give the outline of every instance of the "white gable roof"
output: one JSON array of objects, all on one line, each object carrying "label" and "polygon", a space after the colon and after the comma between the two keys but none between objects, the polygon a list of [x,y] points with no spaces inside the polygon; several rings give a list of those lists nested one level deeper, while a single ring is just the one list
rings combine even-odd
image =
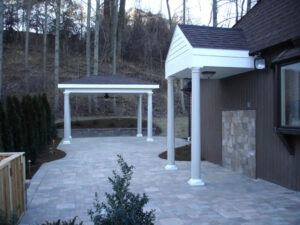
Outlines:
[{"label": "white gable roof", "polygon": [[[191,68],[201,68],[201,71],[214,71],[216,72],[212,79],[218,79],[242,73],[249,71],[254,69],[254,60],[252,56],[249,56],[249,50],[225,49],[206,48],[192,47],[192,46],[178,25],[177,25],[174,32],[167,56],[165,64],[165,78],[172,76],[182,78],[189,78],[191,73]],[[200,78],[208,78],[203,76]]]}]

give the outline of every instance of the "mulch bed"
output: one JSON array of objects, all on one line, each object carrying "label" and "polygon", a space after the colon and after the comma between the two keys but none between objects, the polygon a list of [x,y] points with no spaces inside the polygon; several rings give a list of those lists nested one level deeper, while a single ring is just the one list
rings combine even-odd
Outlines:
[{"label": "mulch bed", "polygon": [[35,173],[36,173],[43,163],[48,162],[54,161],[65,157],[66,155],[66,153],[60,150],[56,149],[59,144],[61,140],[61,138],[56,138],[58,139],[55,139],[53,144],[50,145],[45,149],[41,152],[38,155],[35,164],[31,164],[29,172],[28,168],[27,166],[26,179],[31,179]]},{"label": "mulch bed", "polygon": [[[137,119],[127,118],[119,118],[121,119],[115,118],[110,118],[106,119],[98,119],[92,120],[72,121],[71,123],[72,129],[92,128],[136,128],[137,126]],[[156,128],[155,135],[159,135],[161,133],[161,129],[157,125],[153,124],[153,127]],[[64,125],[63,123],[57,123],[56,125],[57,129],[63,129]],[[147,127],[147,121],[144,120],[142,123],[143,127]]]},{"label": "mulch bed", "polygon": [[[191,145],[187,145],[185,146],[180,147],[176,148],[175,149],[175,160],[178,161],[191,161]],[[160,152],[159,157],[163,159],[167,159],[167,151],[165,151],[161,153]],[[204,160],[204,158],[200,159],[203,160]]]}]

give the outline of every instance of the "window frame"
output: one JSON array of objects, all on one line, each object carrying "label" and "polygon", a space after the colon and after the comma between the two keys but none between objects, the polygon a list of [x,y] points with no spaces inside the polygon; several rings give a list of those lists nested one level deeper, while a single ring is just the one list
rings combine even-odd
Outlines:
[{"label": "window frame", "polygon": [[276,130],[281,133],[284,134],[300,135],[300,126],[282,126],[281,116],[282,114],[282,110],[281,87],[281,69],[283,66],[292,65],[290,64],[300,63],[300,57],[297,57],[293,59],[288,59],[281,62],[275,65],[275,76],[276,74],[275,83],[275,90],[276,102],[275,106],[276,120]]}]

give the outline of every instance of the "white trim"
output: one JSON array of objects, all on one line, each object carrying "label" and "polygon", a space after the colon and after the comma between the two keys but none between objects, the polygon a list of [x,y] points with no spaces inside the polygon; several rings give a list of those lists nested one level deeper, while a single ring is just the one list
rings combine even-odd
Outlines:
[{"label": "white trim", "polygon": [[[218,71],[215,75],[213,79],[219,79],[231,76],[249,71],[254,70],[254,57],[249,56],[249,50],[227,49],[201,48],[196,48],[192,46],[178,25],[177,25],[173,35],[172,40],[168,53],[165,64],[165,77],[166,79],[171,76],[178,78],[190,78],[190,69],[194,67],[198,67],[203,68],[210,67],[213,71]],[[204,76],[201,76],[201,79],[208,79]],[[180,40],[182,44],[180,45],[176,42],[180,42]],[[224,68],[224,73],[221,69]]]},{"label": "white trim", "polygon": [[90,94],[97,93],[102,94],[100,93],[106,94],[104,93],[121,94],[145,94],[152,93],[152,89],[109,89],[111,88],[99,89],[95,88],[91,89],[83,89],[79,88],[75,89],[76,88],[72,89],[67,88],[66,87],[65,92],[72,94],[70,93],[86,94]]},{"label": "white trim", "polygon": [[159,87],[159,85],[153,84],[148,84],[150,85],[144,84],[58,84],[58,88],[71,89],[158,89]]}]

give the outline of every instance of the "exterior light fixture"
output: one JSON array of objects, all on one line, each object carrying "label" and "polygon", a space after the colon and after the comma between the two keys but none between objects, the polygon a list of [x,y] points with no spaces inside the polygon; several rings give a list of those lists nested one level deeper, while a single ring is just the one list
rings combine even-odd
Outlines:
[{"label": "exterior light fixture", "polygon": [[104,96],[104,101],[108,101],[109,97],[110,96],[106,93]]},{"label": "exterior light fixture", "polygon": [[266,62],[264,58],[262,57],[260,53],[254,57],[254,63],[255,69],[261,70],[266,68]]},{"label": "exterior light fixture", "polygon": [[207,79],[211,79],[216,73],[216,71],[203,71],[202,74],[208,77],[207,78]]}]

